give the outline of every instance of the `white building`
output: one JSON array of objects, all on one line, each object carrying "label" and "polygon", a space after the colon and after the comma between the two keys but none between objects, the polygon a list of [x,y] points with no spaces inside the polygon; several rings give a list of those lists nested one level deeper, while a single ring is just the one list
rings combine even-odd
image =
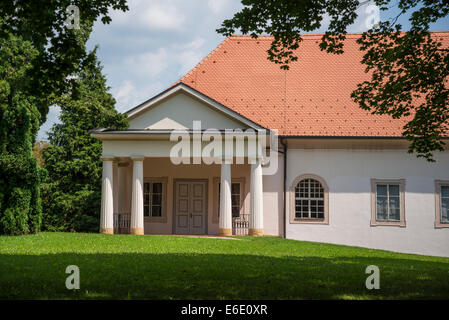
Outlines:
[{"label": "white building", "polygon": [[[124,131],[100,129],[91,133],[103,142],[103,176],[101,233],[162,234],[196,234],[225,235],[240,234],[281,236],[292,239],[351,245],[402,252],[449,256],[449,150],[435,154],[436,163],[431,163],[407,153],[408,143],[401,135],[406,119],[394,120],[386,116],[375,116],[359,108],[350,98],[351,91],[366,77],[355,35],[349,35],[345,45],[345,54],[336,56],[321,52],[316,42],[321,36],[306,36],[298,52],[299,60],[286,71],[266,59],[266,51],[272,39],[268,37],[233,36],[227,39],[176,84],[165,91],[127,112],[130,128]],[[207,137],[213,127],[224,137],[225,130],[234,130],[230,136],[235,146],[227,149],[225,142],[219,141],[221,152],[209,153],[214,140]],[[183,142],[189,142],[190,153],[174,160],[173,154]],[[185,139],[173,140],[173,130],[183,130]],[[261,130],[278,134],[274,140],[257,134]],[[254,148],[250,141],[264,142],[267,147]],[[237,141],[244,141],[241,154],[237,154]],[[443,32],[437,35],[448,40],[449,33]],[[201,130],[195,127],[196,120],[201,122]]]}]

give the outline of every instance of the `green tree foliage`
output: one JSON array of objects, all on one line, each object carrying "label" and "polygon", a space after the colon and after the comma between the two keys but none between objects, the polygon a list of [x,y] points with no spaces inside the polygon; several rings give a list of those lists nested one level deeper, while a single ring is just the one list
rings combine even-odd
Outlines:
[{"label": "green tree foliage", "polygon": [[[108,15],[109,8],[127,11],[126,0],[44,0],[40,1],[18,0],[1,0],[0,5],[0,162],[0,234],[21,234],[39,231],[41,222],[41,206],[38,187],[45,176],[45,170],[40,170],[33,155],[33,144],[40,124],[45,122],[49,107],[61,96],[76,89],[76,81],[68,76],[75,72],[86,59],[85,44],[90,34],[93,23],[99,18],[105,23],[109,23],[111,19]],[[75,5],[79,8],[81,29],[70,29],[65,26],[71,12],[66,10],[69,5]]]},{"label": "green tree foliage", "polygon": [[25,41],[21,38],[10,34],[7,39],[0,39],[0,171],[0,234],[9,234],[13,235],[36,232],[40,229],[41,221],[41,210],[39,188],[39,184],[43,175],[32,152],[33,140],[39,128],[40,114],[32,97],[28,96],[26,87],[30,83],[26,73],[32,67],[31,62],[38,53],[29,41]]},{"label": "green tree foliage", "polygon": [[[330,53],[339,54],[343,53],[347,28],[354,23],[362,6],[375,3],[383,12],[397,6],[398,14],[378,23],[362,34],[358,42],[365,53],[362,61],[366,66],[366,71],[371,73],[371,80],[360,83],[350,95],[360,107],[375,114],[387,114],[394,118],[411,117],[410,121],[404,126],[403,134],[410,142],[409,152],[415,152],[418,156],[434,162],[433,153],[444,149],[445,143],[441,138],[449,134],[449,90],[447,80],[449,76],[449,49],[428,32],[430,24],[442,19],[447,19],[449,8],[447,0],[377,0],[371,1],[343,0],[241,0],[244,8],[231,19],[224,21],[218,32],[227,35],[234,33],[237,28],[244,34],[251,34],[254,38],[259,34],[265,33],[273,35],[274,39],[268,53],[268,58],[275,63],[280,64],[282,69],[288,69],[290,63],[297,60],[295,52],[302,40],[301,33],[316,30],[322,26],[323,18],[327,15],[331,21],[321,41],[320,48]],[[412,27],[406,32],[401,32],[402,26],[397,23],[399,17],[407,13]]]},{"label": "green tree foliage", "polygon": [[125,116],[116,112],[114,108],[115,100],[108,91],[105,78],[102,74],[102,68],[96,57],[95,50],[90,53],[84,67],[73,77],[76,84],[74,91],[61,97],[56,104],[61,107],[60,124],[55,124],[49,134],[49,146],[43,151],[44,165],[48,172],[50,182],[43,185],[42,196],[44,211],[44,228],[48,230],[79,231],[98,231],[101,199],[101,190],[102,162],[100,158],[102,153],[102,147],[100,142],[89,135],[89,130],[100,127],[123,129],[127,128],[127,121]]},{"label": "green tree foliage", "polygon": [[[13,34],[31,42],[39,54],[34,56],[29,73],[30,79],[29,94],[35,97],[37,106],[41,115],[40,124],[45,122],[48,111],[53,99],[66,92],[73,83],[68,76],[76,71],[80,62],[86,58],[85,43],[90,33],[90,27],[98,18],[104,23],[108,23],[112,20],[108,15],[109,9],[127,11],[126,0],[41,0],[37,1],[23,0],[1,0],[0,5],[0,16],[3,20],[0,26],[0,38],[8,38],[8,34]],[[70,14],[67,10],[69,5],[75,5],[79,8],[81,32],[75,29],[70,29],[65,26]]]}]

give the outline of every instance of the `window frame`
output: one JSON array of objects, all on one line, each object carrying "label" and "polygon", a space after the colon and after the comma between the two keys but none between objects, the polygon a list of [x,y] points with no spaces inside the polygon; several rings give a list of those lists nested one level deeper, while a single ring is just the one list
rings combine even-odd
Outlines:
[{"label": "window frame", "polygon": [[[143,199],[143,208],[145,208],[145,183],[161,183],[162,185],[162,190],[161,211],[161,215],[162,216],[158,217],[151,216],[151,208],[150,211],[150,216],[145,216],[144,214],[144,221],[146,222],[165,223],[167,222],[167,186],[168,178],[166,177],[145,177],[143,183],[142,187]],[[150,192],[150,197],[152,194],[150,190]]]},{"label": "window frame", "polygon": [[[217,177],[215,177],[213,182],[214,194],[214,213],[212,216],[212,222],[215,223],[219,223],[219,185],[221,181],[221,179]],[[245,201],[244,197],[245,191],[245,178],[241,177],[239,178],[231,178],[231,202],[232,200],[232,184],[237,183],[241,184],[240,185],[240,205],[239,216],[240,216],[245,213]],[[232,209],[232,204],[231,206],[231,211]]]},{"label": "window frame", "polygon": [[[325,180],[321,177],[317,175],[313,174],[302,174],[295,178],[290,186],[289,192],[290,194],[289,210],[290,212],[290,224],[320,224],[329,225],[329,189],[327,184]],[[324,201],[324,218],[297,218],[296,215],[295,189],[298,184],[302,181],[307,179],[312,179],[318,181],[321,185],[323,189],[324,195],[323,199]]]},{"label": "window frame", "polygon": [[435,228],[449,228],[449,222],[442,222],[441,219],[441,187],[444,186],[449,186],[449,180],[435,180]]},{"label": "window frame", "polygon": [[[371,223],[370,221],[371,226],[391,226],[406,227],[405,206],[405,179],[371,179]],[[381,184],[392,185],[399,185],[399,197],[400,215],[399,220],[377,220],[377,185]]]}]

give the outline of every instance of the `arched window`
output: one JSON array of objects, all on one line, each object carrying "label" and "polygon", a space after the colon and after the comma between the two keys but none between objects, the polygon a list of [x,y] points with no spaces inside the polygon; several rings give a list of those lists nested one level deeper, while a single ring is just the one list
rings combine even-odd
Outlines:
[{"label": "arched window", "polygon": [[290,207],[291,215],[290,223],[328,223],[328,189],[326,184],[322,178],[314,175],[306,174],[308,175],[302,175],[295,179],[291,187],[291,209]]}]

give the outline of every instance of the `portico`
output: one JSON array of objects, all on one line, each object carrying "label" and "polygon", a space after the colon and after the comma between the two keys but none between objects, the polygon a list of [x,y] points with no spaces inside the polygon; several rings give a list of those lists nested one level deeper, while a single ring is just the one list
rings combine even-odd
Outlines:
[{"label": "portico", "polygon": [[128,232],[135,235],[152,234],[206,234],[228,236],[237,233],[236,227],[243,227],[239,221],[245,222],[243,228],[249,229],[243,231],[250,235],[263,235],[262,173],[260,164],[233,164],[227,163],[208,165],[181,164],[177,165],[171,163],[169,158],[163,157],[107,157],[103,158],[102,200],[100,233],[108,234]]},{"label": "portico", "polygon": [[96,129],[91,132],[92,136],[102,141],[103,161],[102,198],[100,232],[109,234],[125,232],[138,235],[149,234],[206,234],[228,236],[235,234],[264,235],[262,162],[267,142],[266,131],[257,124],[189,87],[181,83],[127,112],[130,125],[129,130]]}]

